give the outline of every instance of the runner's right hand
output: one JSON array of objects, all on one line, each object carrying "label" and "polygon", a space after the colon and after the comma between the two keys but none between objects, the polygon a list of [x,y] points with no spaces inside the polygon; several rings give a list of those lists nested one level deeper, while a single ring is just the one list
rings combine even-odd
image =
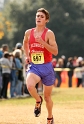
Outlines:
[{"label": "runner's right hand", "polygon": [[26,57],[25,62],[27,64],[31,63],[30,62],[30,57]]}]

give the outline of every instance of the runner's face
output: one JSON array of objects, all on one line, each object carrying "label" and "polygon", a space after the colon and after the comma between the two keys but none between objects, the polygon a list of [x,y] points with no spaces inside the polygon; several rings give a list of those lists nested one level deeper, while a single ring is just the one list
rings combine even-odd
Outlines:
[{"label": "runner's face", "polygon": [[37,12],[36,15],[36,25],[37,25],[41,26],[46,24],[48,20],[46,18],[45,14],[41,12]]}]

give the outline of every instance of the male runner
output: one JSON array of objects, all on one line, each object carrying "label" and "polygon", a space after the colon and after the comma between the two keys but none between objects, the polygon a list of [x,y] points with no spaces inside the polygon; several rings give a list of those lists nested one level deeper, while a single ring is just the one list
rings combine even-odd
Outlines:
[{"label": "male runner", "polygon": [[38,94],[36,89],[35,86],[41,79],[43,84],[44,97],[46,104],[46,106],[48,114],[47,120],[47,124],[54,124],[53,114],[52,113],[53,103],[51,99],[51,96],[53,85],[55,81],[55,77],[54,72],[51,61],[52,61],[52,54],[55,55],[59,54],[58,53],[58,49],[57,44],[56,42],[54,33],[50,29],[46,28],[46,25],[49,21],[49,13],[46,9],[42,8],[41,8],[37,10],[36,15],[36,27],[31,29],[29,29],[26,31],[25,32],[23,43],[23,46],[25,54],[27,59],[30,63],[31,64],[30,68],[27,73],[26,83],[27,85],[28,91],[30,92],[31,96],[35,98],[36,102],[35,106],[34,111],[35,116],[38,117],[40,115],[41,111],[41,106],[43,101],[42,97]]}]

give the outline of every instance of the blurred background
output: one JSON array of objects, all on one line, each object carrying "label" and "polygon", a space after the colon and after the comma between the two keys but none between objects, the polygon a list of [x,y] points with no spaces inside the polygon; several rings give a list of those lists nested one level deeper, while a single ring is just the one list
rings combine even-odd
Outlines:
[{"label": "blurred background", "polygon": [[[4,85],[2,88],[2,82],[3,84],[2,78],[4,74],[3,70],[7,68],[7,62],[4,68],[3,63],[4,59],[3,54],[7,51],[9,52],[8,57],[7,59],[11,60],[11,64],[10,62],[11,67],[8,67],[8,73],[7,71],[8,75],[10,70],[11,79],[7,81],[9,82],[4,83],[5,84],[7,83],[6,88],[8,87],[10,92],[10,96],[13,97],[20,95],[24,95],[24,93],[25,93],[29,94],[25,83],[26,75],[27,65],[25,65],[25,61],[23,49],[22,45],[23,41],[24,34],[26,30],[35,27],[35,17],[37,9],[41,8],[42,7],[48,10],[50,14],[50,21],[47,25],[48,29],[49,28],[55,33],[56,39],[58,46],[59,51],[57,56],[53,56],[52,63],[53,67],[55,71],[55,76],[56,78],[54,86],[57,87],[84,87],[84,0],[19,0],[0,0],[0,65],[1,63],[0,68],[1,68],[0,73],[0,82],[1,92],[4,87]],[[42,84],[40,81],[36,87],[38,92],[42,91],[43,89]],[[18,66],[16,66],[17,60],[16,62],[17,58],[19,62]],[[7,80],[3,78],[5,82]],[[5,98],[7,98],[7,94],[6,94]],[[17,81],[16,79],[17,76]],[[16,93],[15,91],[16,88]],[[7,92],[7,88],[6,91]]]},{"label": "blurred background", "polygon": [[84,0],[19,0],[21,1],[15,0],[0,0],[0,46],[5,43],[9,45],[10,52],[14,46],[15,48],[15,44],[18,42],[23,42],[24,31],[35,26],[35,18],[36,10],[41,7],[43,7],[49,11],[50,15],[50,21],[47,26],[49,28],[54,31],[56,37],[57,43],[59,47],[59,53],[57,57],[62,56],[60,55],[65,55],[67,58],[71,56],[80,56],[84,57]]}]

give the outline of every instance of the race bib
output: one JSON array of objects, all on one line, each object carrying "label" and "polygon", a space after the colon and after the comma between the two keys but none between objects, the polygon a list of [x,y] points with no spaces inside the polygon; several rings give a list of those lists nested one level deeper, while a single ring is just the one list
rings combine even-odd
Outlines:
[{"label": "race bib", "polygon": [[31,55],[31,59],[34,64],[43,64],[44,62],[44,54],[42,53],[32,53]]}]

